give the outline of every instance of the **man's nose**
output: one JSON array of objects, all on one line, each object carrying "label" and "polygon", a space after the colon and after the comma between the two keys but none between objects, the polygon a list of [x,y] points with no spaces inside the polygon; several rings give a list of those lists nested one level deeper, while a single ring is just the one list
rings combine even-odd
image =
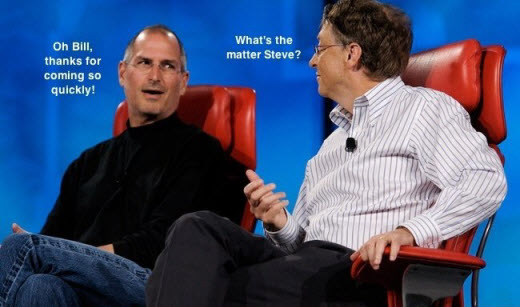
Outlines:
[{"label": "man's nose", "polygon": [[152,80],[160,80],[162,75],[162,72],[160,68],[160,65],[152,65],[152,66],[149,73],[149,78]]},{"label": "man's nose", "polygon": [[316,53],[314,53],[309,62],[309,66],[313,68],[317,67],[316,66],[316,64],[317,58]]}]

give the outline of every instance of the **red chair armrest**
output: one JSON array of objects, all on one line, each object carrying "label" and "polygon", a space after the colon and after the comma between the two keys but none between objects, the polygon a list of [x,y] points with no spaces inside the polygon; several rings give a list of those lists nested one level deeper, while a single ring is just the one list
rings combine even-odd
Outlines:
[{"label": "red chair armrest", "polygon": [[464,253],[435,249],[407,246],[402,246],[395,261],[389,261],[390,247],[385,248],[383,259],[381,264],[379,270],[373,270],[371,266],[360,258],[356,259],[353,263],[351,269],[351,275],[353,279],[381,284],[388,289],[400,291],[402,277],[407,267],[412,264],[422,264],[443,267],[448,267],[471,270],[485,268],[485,262],[480,258],[469,255]]}]

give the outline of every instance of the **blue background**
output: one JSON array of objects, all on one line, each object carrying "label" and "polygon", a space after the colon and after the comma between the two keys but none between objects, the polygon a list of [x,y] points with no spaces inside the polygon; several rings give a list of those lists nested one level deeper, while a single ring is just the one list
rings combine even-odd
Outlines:
[{"label": "blue background", "polygon": [[[9,234],[11,222],[16,222],[31,231],[39,231],[57,195],[61,177],[67,165],[85,149],[110,137],[114,110],[123,97],[117,78],[117,64],[129,39],[142,27],[162,22],[176,31],[183,41],[187,50],[191,84],[243,85],[254,88],[257,93],[257,126],[258,172],[268,181],[276,182],[280,190],[286,191],[292,207],[296,198],[306,162],[318,149],[323,139],[323,100],[318,94],[313,70],[308,67],[308,61],[312,55],[323,5],[321,1],[271,0],[254,1],[234,0],[215,1],[203,0],[190,3],[183,1],[158,1],[153,3],[140,1],[55,1],[45,2],[12,1],[0,3],[0,39],[3,73],[0,83],[0,97],[2,109],[0,113],[0,210],[0,238]],[[520,112],[514,102],[520,98],[516,85],[520,80],[520,38],[517,34],[516,20],[520,13],[520,4],[515,2],[471,0],[443,1],[385,1],[403,8],[412,17],[414,33],[413,52],[468,38],[476,38],[483,44],[501,43],[508,50],[504,70],[504,95],[509,135],[501,147],[506,157],[506,169],[509,185],[509,193],[499,212],[485,255],[488,265],[481,275],[481,306],[520,306],[514,299],[515,280],[520,273],[518,264],[519,234],[516,222],[520,216],[520,210],[513,205],[520,199],[517,188],[519,163],[514,150],[519,128],[515,120]],[[298,60],[227,60],[225,52],[243,50],[262,51],[267,49],[279,51],[302,51]],[[50,67],[44,65],[44,56],[63,57],[102,57],[99,67]],[[234,35],[271,36],[282,35],[293,39],[293,45],[238,46]],[[67,71],[102,72],[102,79],[97,81],[44,81],[44,72]],[[50,92],[53,86],[78,85],[95,86],[95,94],[88,97],[76,95],[54,97]],[[89,41],[94,52],[55,52],[51,45],[57,41],[64,42]]]}]

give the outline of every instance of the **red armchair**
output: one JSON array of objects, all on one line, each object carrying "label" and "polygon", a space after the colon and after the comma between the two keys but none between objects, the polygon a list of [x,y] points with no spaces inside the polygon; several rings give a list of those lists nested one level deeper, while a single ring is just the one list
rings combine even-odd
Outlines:
[{"label": "red armchair", "polygon": [[[385,251],[385,256],[379,270],[375,271],[359,258],[352,264],[351,275],[355,279],[382,284],[388,291],[388,306],[428,306],[435,301],[438,306],[463,306],[462,285],[467,276],[473,272],[472,292],[472,306],[478,306],[478,270],[485,266],[485,262],[481,259],[488,234],[493,222],[494,215],[488,221],[475,257],[467,254],[477,228],[444,242],[441,248],[436,250],[417,247],[402,247],[396,260],[392,262],[388,261],[389,247]],[[470,114],[475,128],[486,136],[489,144],[496,152],[504,164],[504,158],[497,145],[506,138],[506,128],[502,96],[502,68],[506,50],[500,46],[481,47],[477,40],[467,40],[416,54],[411,57],[407,68],[402,77],[406,84],[431,88],[445,92],[460,102]]]},{"label": "red armchair", "polygon": [[[227,87],[208,85],[198,85],[196,86],[189,86],[186,92],[181,98],[177,112],[179,116],[184,122],[192,124],[218,139],[224,151],[230,155],[234,162],[233,167],[237,168],[235,174],[240,171],[243,175],[246,169],[256,169],[255,108],[256,96],[253,89],[240,87]],[[125,130],[128,117],[128,107],[126,101],[122,101],[116,111],[112,135],[117,136]],[[255,220],[246,202],[242,215],[241,226],[247,230],[253,232],[255,225]]]}]

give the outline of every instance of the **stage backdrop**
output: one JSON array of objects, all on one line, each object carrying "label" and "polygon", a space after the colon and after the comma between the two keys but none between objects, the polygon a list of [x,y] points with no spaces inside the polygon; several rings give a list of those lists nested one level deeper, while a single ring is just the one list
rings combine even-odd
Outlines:
[{"label": "stage backdrop", "polygon": [[[323,3],[319,1],[274,0],[174,1],[59,1],[3,1],[0,5],[3,13],[0,17],[3,75],[0,79],[0,128],[2,132],[0,139],[0,238],[10,234],[10,224],[15,221],[33,233],[39,231],[58,193],[61,176],[68,165],[85,149],[111,137],[112,118],[117,105],[124,97],[117,80],[117,64],[129,39],[143,26],[160,23],[168,25],[179,34],[187,50],[191,84],[241,85],[254,88],[257,93],[257,123],[258,173],[268,181],[276,182],[279,189],[287,192],[291,211],[304,173],[306,161],[318,150],[323,138],[323,103],[316,90],[314,71],[307,66],[316,40]],[[499,43],[508,49],[504,71],[504,87],[509,137],[501,147],[506,157],[506,169],[509,185],[509,193],[498,215],[485,255],[488,265],[481,275],[481,306],[520,306],[514,298],[515,281],[520,272],[517,262],[519,234],[516,222],[520,216],[520,210],[514,206],[520,199],[517,189],[519,163],[514,149],[519,129],[516,120],[520,112],[515,104],[520,95],[516,87],[520,80],[519,37],[516,32],[516,17],[520,15],[520,5],[512,1],[395,1],[390,2],[404,9],[413,18],[414,39],[413,52],[468,38],[476,38],[484,44]],[[237,59],[227,52],[244,55],[243,51],[261,52],[259,59]],[[293,59],[273,59],[275,51],[293,53]],[[59,67],[56,58],[67,58],[71,65]],[[54,80],[54,73],[66,73],[67,80]],[[264,38],[256,44],[243,44],[248,38]]]}]

